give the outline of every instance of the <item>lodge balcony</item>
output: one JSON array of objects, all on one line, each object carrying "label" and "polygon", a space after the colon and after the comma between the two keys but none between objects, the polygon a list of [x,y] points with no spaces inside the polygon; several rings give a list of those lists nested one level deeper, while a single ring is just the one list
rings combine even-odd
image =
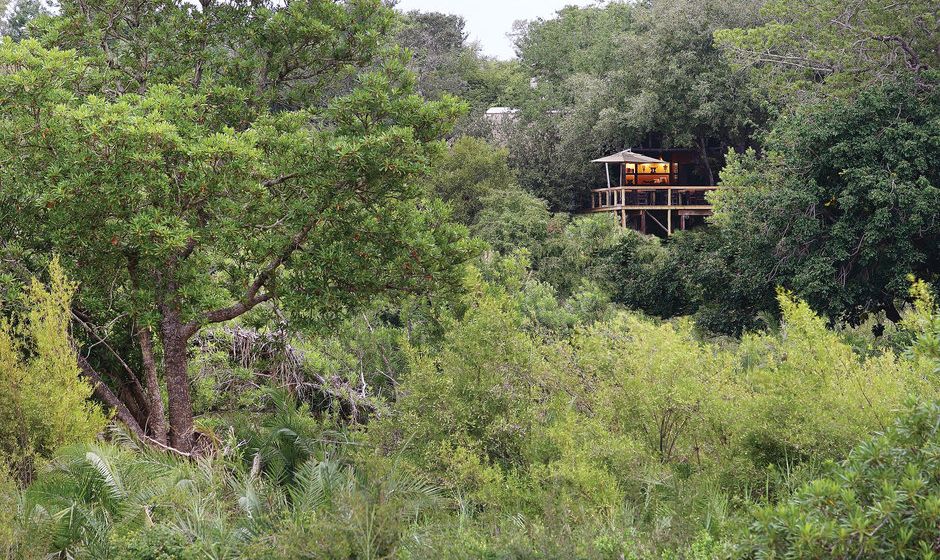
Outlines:
[{"label": "lodge balcony", "polygon": [[659,231],[668,235],[677,230],[685,230],[692,221],[712,214],[712,207],[706,197],[706,193],[716,190],[718,186],[629,185],[596,189],[591,190],[591,203],[589,212],[612,212],[623,227],[630,227],[646,233],[650,231]]}]

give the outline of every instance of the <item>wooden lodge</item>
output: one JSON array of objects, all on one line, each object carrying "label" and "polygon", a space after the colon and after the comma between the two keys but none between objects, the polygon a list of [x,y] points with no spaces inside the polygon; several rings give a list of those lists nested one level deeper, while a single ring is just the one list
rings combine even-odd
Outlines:
[{"label": "wooden lodge", "polygon": [[661,159],[628,150],[592,161],[605,165],[606,188],[592,189],[589,212],[612,212],[622,227],[629,227],[643,233],[670,235],[677,230],[684,230],[704,221],[705,216],[711,215],[712,209],[706,198],[706,193],[717,188],[713,185],[703,185],[703,181],[696,176],[694,159],[687,152],[680,150],[652,150],[660,153]]}]

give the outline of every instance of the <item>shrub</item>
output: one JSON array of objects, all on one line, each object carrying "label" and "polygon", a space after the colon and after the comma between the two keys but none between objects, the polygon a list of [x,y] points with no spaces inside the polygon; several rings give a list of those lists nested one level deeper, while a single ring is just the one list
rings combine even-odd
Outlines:
[{"label": "shrub", "polygon": [[487,199],[507,189],[519,191],[515,183],[515,178],[507,163],[508,150],[493,146],[484,140],[472,137],[459,137],[453,144],[427,180],[440,197],[450,204],[453,210],[452,217],[459,222],[470,225],[476,222],[478,214],[487,207]]},{"label": "shrub", "polygon": [[576,367],[583,377],[591,408],[612,430],[629,435],[646,444],[648,452],[664,462],[688,462],[698,464],[707,459],[710,449],[719,442],[722,430],[729,427],[730,402],[737,397],[731,374],[732,356],[714,346],[700,343],[695,337],[691,323],[657,324],[632,314],[623,313],[611,320],[585,330],[573,338],[573,353]]},{"label": "shrub", "polygon": [[884,433],[857,445],[844,463],[830,466],[828,475],[805,485],[787,502],[757,510],[754,515],[752,537],[745,547],[745,557],[753,558],[936,558],[940,551],[937,530],[940,519],[940,402],[911,404],[903,417]]},{"label": "shrub", "polygon": [[9,463],[21,478],[30,478],[36,459],[47,458],[60,446],[91,440],[105,427],[106,419],[99,406],[89,401],[93,389],[80,377],[76,356],[69,337],[71,299],[76,287],[66,279],[58,261],[54,260],[50,266],[50,285],[46,287],[34,279],[27,292],[26,299],[28,312],[15,323],[0,319],[0,409],[0,459]]},{"label": "shrub", "polygon": [[926,283],[920,280],[915,280],[911,277],[912,283],[910,294],[914,301],[913,305],[904,315],[901,322],[901,338],[911,356],[918,360],[923,360],[926,366],[935,375],[940,374],[940,307],[937,303],[936,297]]},{"label": "shrub", "polygon": [[190,560],[195,557],[187,552],[188,542],[180,533],[164,526],[155,526],[132,532],[117,540],[114,549],[113,560]]},{"label": "shrub", "polygon": [[781,291],[779,299],[783,317],[780,332],[744,336],[738,354],[742,368],[739,379],[750,398],[746,402],[746,422],[741,436],[742,452],[758,468],[768,465],[783,468],[800,463],[844,457],[855,443],[888,426],[909,393],[916,391],[928,391],[911,362],[900,359],[889,351],[870,356],[857,356],[852,347],[826,326],[825,320],[815,314],[806,304]]}]

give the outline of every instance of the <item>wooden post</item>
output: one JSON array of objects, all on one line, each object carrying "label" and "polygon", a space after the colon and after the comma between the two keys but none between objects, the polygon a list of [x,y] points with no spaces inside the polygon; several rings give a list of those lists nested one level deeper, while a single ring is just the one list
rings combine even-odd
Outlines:
[{"label": "wooden post", "polygon": [[646,224],[646,212],[645,210],[641,210],[640,223],[641,227],[640,228],[641,233],[645,234],[647,233]]},{"label": "wooden post", "polygon": [[607,183],[607,187],[610,188],[611,186],[611,181],[609,167],[609,163],[605,163],[605,167]]},{"label": "wooden post", "polygon": [[667,190],[667,236],[672,234],[672,198],[673,190],[670,186]]}]

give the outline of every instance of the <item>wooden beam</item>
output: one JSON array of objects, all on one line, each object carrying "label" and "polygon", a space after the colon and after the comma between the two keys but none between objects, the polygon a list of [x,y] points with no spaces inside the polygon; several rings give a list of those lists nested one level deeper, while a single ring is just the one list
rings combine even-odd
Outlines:
[{"label": "wooden beam", "polygon": [[[624,208],[628,210],[645,210],[649,211],[658,210],[666,210],[671,208],[665,205],[638,205],[628,204],[619,206],[597,207],[587,212],[596,212],[611,211],[616,208]],[[671,209],[681,215],[684,212],[690,215],[711,215],[713,208],[712,206],[672,206]]]},{"label": "wooden beam", "polygon": [[658,225],[669,234],[669,232],[668,228],[653,215],[651,214],[648,216]]}]

